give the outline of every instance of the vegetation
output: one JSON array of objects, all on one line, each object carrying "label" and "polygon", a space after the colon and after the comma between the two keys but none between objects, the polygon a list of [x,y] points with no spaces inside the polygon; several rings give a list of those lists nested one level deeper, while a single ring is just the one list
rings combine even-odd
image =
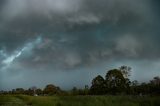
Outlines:
[{"label": "vegetation", "polygon": [[89,93],[93,95],[104,95],[108,94],[117,95],[121,94],[126,95],[160,95],[160,79],[159,77],[155,77],[148,83],[143,83],[139,84],[136,80],[131,82],[129,78],[131,70],[131,68],[126,66],[122,66],[118,69],[114,69],[110,70],[106,73],[105,79],[100,75],[99,75],[92,80],[92,85]]},{"label": "vegetation", "polygon": [[128,96],[92,96],[39,96],[37,97],[33,96],[15,95],[10,95],[6,96],[0,96],[0,105],[3,106],[160,106],[160,101],[159,103],[160,97],[146,97]]},{"label": "vegetation", "polygon": [[[129,76],[130,76],[131,68],[126,66],[121,66],[120,68],[107,71],[107,72],[104,79],[101,75],[99,75],[92,80],[91,87],[87,86],[86,84],[84,89],[79,89],[75,87],[74,86],[72,90],[68,91],[61,90],[60,87],[56,86],[52,84],[48,84],[44,89],[37,88],[34,86],[26,90],[22,88],[18,88],[14,89],[11,91],[0,91],[0,105],[5,106],[23,106],[27,105],[32,106],[73,106],[77,105],[82,106],[131,106],[160,106],[160,79],[159,77],[155,77],[148,83],[140,83],[137,81],[130,81]],[[86,95],[84,96],[81,95]]]}]

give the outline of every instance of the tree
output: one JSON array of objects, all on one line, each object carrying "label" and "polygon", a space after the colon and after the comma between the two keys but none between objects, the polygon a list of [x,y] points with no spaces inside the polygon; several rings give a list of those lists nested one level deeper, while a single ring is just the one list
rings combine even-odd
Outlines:
[{"label": "tree", "polygon": [[137,80],[135,80],[131,82],[131,86],[138,86],[139,84]]},{"label": "tree", "polygon": [[153,78],[153,80],[149,81],[153,84],[156,85],[160,85],[160,77],[158,76],[157,76]]},{"label": "tree", "polygon": [[89,91],[89,86],[87,85],[85,85],[84,92],[85,95],[88,95]]},{"label": "tree", "polygon": [[144,82],[140,84],[142,85],[139,86],[139,93],[145,95],[143,94],[148,94],[150,92],[150,88],[148,84]]},{"label": "tree", "polygon": [[32,95],[33,97],[34,93],[33,89],[29,88],[28,90],[25,90],[25,94],[30,95]]},{"label": "tree", "polygon": [[106,75],[106,84],[108,89],[110,93],[114,94],[123,92],[124,90],[125,92],[126,85],[126,81],[121,71],[117,69],[113,69],[113,70],[108,71]]},{"label": "tree", "polygon": [[44,92],[40,89],[36,89],[36,91],[35,91],[37,95],[42,95],[43,93]]},{"label": "tree", "polygon": [[77,87],[73,87],[72,91],[70,92],[74,95],[78,95],[78,91]]},{"label": "tree", "polygon": [[129,78],[131,75],[131,70],[132,68],[128,66],[123,65],[123,67],[122,65],[119,69],[123,75],[124,79],[125,77],[125,81],[126,85],[125,83],[126,87],[125,85],[126,91],[127,94],[131,93],[130,90],[131,92],[130,84],[131,86],[131,82]]},{"label": "tree", "polygon": [[33,95],[37,95],[36,92],[37,88],[38,87],[34,86],[30,88],[33,92]]},{"label": "tree", "polygon": [[15,94],[16,92],[16,90],[14,89],[12,89],[12,94]]},{"label": "tree", "polygon": [[50,84],[45,87],[43,93],[44,91],[44,94],[52,95],[60,93],[60,88],[52,84]]},{"label": "tree", "polygon": [[106,87],[104,78],[101,76],[99,75],[92,80],[92,85],[90,89],[90,93],[93,94],[99,95],[104,94],[105,94]]},{"label": "tree", "polygon": [[135,95],[139,94],[139,89],[138,91],[139,87],[139,84],[137,80],[135,80],[131,82],[131,87],[130,91],[131,89],[130,93]]},{"label": "tree", "polygon": [[15,93],[18,94],[24,94],[24,89],[22,88],[16,88]]},{"label": "tree", "polygon": [[150,92],[153,94],[159,95],[158,94],[160,95],[160,77],[158,76],[154,77],[150,82],[150,90],[151,88]]},{"label": "tree", "polygon": [[124,65],[119,68],[119,69],[122,73],[124,77],[124,78],[128,78],[130,75],[131,71],[131,67],[125,66]]}]

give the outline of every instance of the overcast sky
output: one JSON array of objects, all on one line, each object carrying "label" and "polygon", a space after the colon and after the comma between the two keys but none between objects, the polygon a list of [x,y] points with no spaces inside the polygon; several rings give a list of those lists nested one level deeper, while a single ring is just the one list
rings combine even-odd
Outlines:
[{"label": "overcast sky", "polygon": [[122,65],[126,65],[132,67],[131,80],[148,81],[154,77],[160,75],[160,6],[160,0],[0,0],[0,90],[4,89],[6,90],[19,87],[28,88],[32,86],[43,87],[46,85],[51,83],[61,87],[63,89],[71,89],[73,86],[82,87],[87,84],[90,85],[93,78],[99,74],[104,76],[109,69],[120,67]]}]

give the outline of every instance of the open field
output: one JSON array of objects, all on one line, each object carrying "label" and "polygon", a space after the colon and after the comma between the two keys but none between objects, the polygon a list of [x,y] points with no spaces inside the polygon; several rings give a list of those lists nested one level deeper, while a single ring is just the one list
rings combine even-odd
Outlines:
[{"label": "open field", "polygon": [[142,97],[124,96],[40,96],[36,97],[32,96],[18,95],[10,95],[2,96],[1,94],[0,99],[0,106],[160,106],[160,97]]}]

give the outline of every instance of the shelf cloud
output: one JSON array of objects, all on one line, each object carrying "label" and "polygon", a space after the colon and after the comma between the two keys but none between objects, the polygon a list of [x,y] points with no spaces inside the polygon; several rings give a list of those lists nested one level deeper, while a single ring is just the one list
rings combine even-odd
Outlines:
[{"label": "shelf cloud", "polygon": [[[132,79],[138,79],[141,81],[145,81],[154,76],[160,74],[158,70],[159,68],[160,49],[159,44],[160,37],[159,36],[160,21],[159,20],[160,16],[159,11],[158,0],[153,1],[149,0],[72,0],[1,0],[0,3],[0,73],[0,89],[9,89],[20,86],[28,87],[34,85],[40,81],[43,83],[36,86],[41,86],[47,83],[55,83],[65,88],[71,87],[74,83],[71,82],[72,79],[79,83],[80,87],[91,81],[96,73],[105,73],[106,69],[119,67],[121,65],[128,65],[133,67],[133,74]],[[61,75],[68,85],[62,84],[59,80]],[[137,75],[138,72],[146,74],[146,77],[144,77]],[[85,75],[84,81],[79,82],[81,75]],[[23,84],[24,81],[28,81],[26,85]],[[153,69],[149,68],[153,66]],[[47,79],[44,81],[41,79]]]}]

